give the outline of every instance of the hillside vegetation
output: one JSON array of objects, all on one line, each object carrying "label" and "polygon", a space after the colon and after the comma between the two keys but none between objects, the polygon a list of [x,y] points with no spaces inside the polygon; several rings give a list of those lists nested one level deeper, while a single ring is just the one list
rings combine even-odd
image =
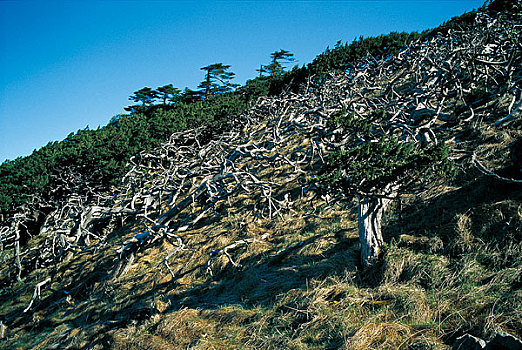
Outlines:
[{"label": "hillside vegetation", "polygon": [[[0,230],[0,348],[95,349],[450,349],[458,336],[468,333],[487,340],[502,332],[522,338],[522,90],[521,1],[497,1],[425,33],[382,35],[329,49],[307,66],[255,79],[234,91],[191,102],[150,106],[116,118],[100,130],[80,130],[63,141],[51,143],[29,156],[5,163],[0,167],[2,216]],[[374,234],[377,241],[370,244],[371,255],[365,257],[366,237]]]},{"label": "hillside vegetation", "polygon": [[[132,113],[114,116],[106,126],[93,130],[86,128],[70,134],[65,140],[51,142],[29,156],[6,161],[0,165],[0,214],[13,214],[19,206],[28,203],[35,196],[55,208],[70,190],[66,189],[60,190],[63,186],[62,176],[68,171],[82,178],[77,182],[85,182],[104,190],[119,183],[124,174],[129,158],[143,150],[149,150],[160,145],[174,132],[204,125],[218,133],[227,128],[229,116],[237,115],[246,110],[261,96],[275,96],[285,91],[296,91],[310,79],[320,81],[333,72],[342,72],[356,67],[358,59],[368,56],[378,60],[395,54],[406,45],[417,39],[425,40],[441,32],[445,32],[450,28],[463,28],[473,23],[474,11],[455,18],[438,28],[420,33],[392,33],[376,37],[360,38],[351,43],[339,44],[316,57],[313,62],[301,68],[297,67],[288,72],[278,71],[274,74],[253,79],[234,91],[215,95],[202,101],[194,90],[185,89],[176,103],[170,105],[162,104],[147,106],[143,108],[128,108]],[[37,208],[47,213],[49,209]]]}]

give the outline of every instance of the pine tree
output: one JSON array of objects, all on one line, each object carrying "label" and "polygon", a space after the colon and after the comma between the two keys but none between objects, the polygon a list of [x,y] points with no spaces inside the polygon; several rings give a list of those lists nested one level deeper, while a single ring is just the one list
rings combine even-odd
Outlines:
[{"label": "pine tree", "polygon": [[135,102],[141,102],[143,107],[151,104],[155,101],[158,96],[156,91],[148,87],[144,87],[144,88],[134,92],[134,94],[129,97],[129,100],[131,100]]},{"label": "pine tree", "polygon": [[180,98],[181,90],[177,88],[176,88],[171,84],[167,84],[169,85],[162,86],[157,88],[156,93],[157,91],[157,95],[162,101],[163,105],[167,105],[167,101],[173,103],[179,102]]},{"label": "pine tree", "polygon": [[261,64],[259,69],[256,69],[256,72],[259,72],[259,76],[260,78],[263,77],[263,74],[268,73],[267,66]]},{"label": "pine tree", "polygon": [[398,129],[391,127],[385,111],[379,110],[364,118],[358,117],[353,113],[340,112],[332,122],[333,129],[342,131],[337,135],[343,145],[331,153],[324,165],[319,178],[329,193],[340,193],[345,200],[356,196],[359,202],[358,221],[359,235],[362,247],[361,256],[362,263],[366,266],[374,264],[382,251],[383,239],[381,229],[381,221],[388,206],[392,201],[400,198],[401,194],[419,192],[423,187],[453,173],[452,163],[448,158],[448,149],[444,144],[430,143],[428,135],[422,136],[417,140],[402,139]]},{"label": "pine tree", "polygon": [[286,50],[281,49],[270,54],[271,59],[271,63],[269,65],[265,66],[266,70],[270,75],[279,74],[283,73],[286,67],[282,64],[293,62],[295,61],[294,54]]},{"label": "pine tree", "polygon": [[229,71],[230,65],[225,65],[221,63],[216,63],[200,68],[205,71],[205,80],[200,83],[198,87],[205,98],[209,96],[226,92],[232,91],[237,85],[230,82],[234,77],[235,73]]}]

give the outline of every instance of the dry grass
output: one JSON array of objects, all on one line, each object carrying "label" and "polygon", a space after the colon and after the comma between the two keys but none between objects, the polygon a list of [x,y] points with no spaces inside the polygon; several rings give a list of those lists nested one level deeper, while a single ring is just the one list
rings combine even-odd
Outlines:
[{"label": "dry grass", "polygon": [[[165,243],[142,252],[126,276],[108,284],[94,278],[83,280],[83,285],[92,288],[90,293],[78,293],[72,300],[75,309],[65,307],[65,301],[53,306],[50,300],[40,314],[40,325],[23,330],[8,344],[29,348],[40,342],[42,348],[78,348],[91,344],[94,348],[137,349],[337,349],[444,349],[456,336],[469,331],[483,337],[501,330],[517,335],[522,323],[521,291],[522,261],[520,202],[516,199],[475,206],[466,212],[442,216],[450,221],[432,222],[432,231],[442,227],[445,233],[433,244],[429,231],[403,233],[400,239],[389,243],[383,264],[370,271],[359,271],[357,235],[352,214],[335,207],[310,218],[302,212],[285,214],[284,219],[251,221],[240,212],[233,213],[220,223],[185,233],[184,237],[191,246],[200,245],[201,250],[184,252],[172,259],[171,264],[178,272],[189,272],[174,284],[166,271],[156,265],[173,247]],[[253,244],[232,252],[232,257],[242,266],[234,268],[224,256],[212,264],[218,276],[213,282],[201,267],[208,257],[206,252],[224,246],[246,233],[250,236],[266,236],[266,242]],[[93,260],[78,258],[72,260],[63,271],[63,283],[52,284],[54,290],[64,289],[80,276],[94,275]],[[31,288],[19,286],[16,290],[22,292],[16,305],[26,304]],[[490,235],[491,230],[502,230],[504,237],[501,245],[498,237]],[[72,314],[63,313],[63,309],[74,310]],[[40,337],[29,341],[37,333]]]},{"label": "dry grass", "polygon": [[386,349],[399,349],[407,346],[406,344],[410,336],[411,332],[409,328],[403,325],[395,323],[370,323],[363,326],[352,336],[345,349],[354,350],[363,350]]}]

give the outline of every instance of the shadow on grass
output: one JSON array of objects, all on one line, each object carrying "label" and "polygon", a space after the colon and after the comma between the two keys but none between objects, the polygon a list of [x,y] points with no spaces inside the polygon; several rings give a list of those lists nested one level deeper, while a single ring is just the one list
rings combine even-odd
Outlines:
[{"label": "shadow on grass", "polygon": [[[474,225],[481,225],[492,221],[490,209],[493,205],[507,201],[520,201],[522,197],[522,185],[505,183],[483,176],[477,180],[469,183],[451,192],[445,193],[423,203],[413,203],[405,208],[402,219],[390,223],[384,227],[383,231],[386,240],[398,239],[403,234],[415,236],[440,237],[445,245],[455,239],[455,229],[459,216],[466,215],[474,216]],[[487,232],[483,232],[480,238],[486,243],[502,240],[503,237],[497,234],[506,222],[495,222],[494,226],[488,227]],[[474,232],[483,231],[482,227],[474,227]],[[421,250],[427,248],[421,244],[417,248]],[[446,250],[445,253],[453,253]]]},{"label": "shadow on grass", "polygon": [[[306,289],[309,282],[313,279],[319,280],[330,276],[343,275],[346,270],[357,270],[359,259],[358,238],[345,237],[341,230],[324,249],[310,249],[318,240],[322,239],[322,235],[316,234],[296,244],[279,251],[273,250],[249,256],[241,261],[241,266],[236,268],[229,263],[216,272],[213,281],[196,284],[190,288],[180,288],[178,293],[169,293],[179,288],[176,282],[168,282],[151,285],[150,280],[144,280],[140,273],[133,276],[126,276],[124,284],[129,288],[113,287],[106,280],[114,266],[114,255],[107,255],[95,264],[90,258],[71,262],[59,272],[60,279],[52,282],[60,282],[50,295],[43,297],[35,309],[36,318],[28,314],[24,315],[21,309],[13,311],[11,328],[20,327],[30,333],[51,331],[64,324],[68,325],[70,330],[76,328],[84,330],[91,329],[90,334],[95,336],[89,344],[79,348],[90,349],[97,345],[103,348],[110,347],[114,340],[112,330],[125,328],[132,323],[141,323],[160,311],[154,307],[154,301],[161,295],[169,294],[167,301],[170,306],[163,313],[175,312],[184,308],[190,308],[202,310],[214,310],[227,305],[232,305],[247,309],[256,307],[272,308],[276,297],[293,289]],[[178,277],[205,269],[205,265],[197,265],[186,269]],[[307,224],[306,231],[312,227]]]},{"label": "shadow on grass", "polygon": [[308,282],[314,279],[323,279],[329,276],[343,275],[346,270],[356,270],[359,259],[358,238],[347,238],[340,240],[330,248],[323,252],[311,255],[307,254],[303,255],[299,254],[300,251],[320,238],[320,236],[313,236],[301,242],[278,252],[271,251],[251,256],[241,261],[241,267],[235,268],[230,264],[224,267],[221,272],[214,277],[214,281],[205,283],[196,288],[171,298],[171,307],[169,311],[175,311],[185,307],[203,309],[213,309],[232,304],[247,308],[255,307],[257,306],[267,308],[271,307],[276,297],[292,289],[305,289]]}]

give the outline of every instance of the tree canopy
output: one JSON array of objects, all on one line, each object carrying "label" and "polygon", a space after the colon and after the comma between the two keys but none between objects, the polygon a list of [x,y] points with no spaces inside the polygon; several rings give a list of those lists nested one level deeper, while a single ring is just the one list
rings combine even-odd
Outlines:
[{"label": "tree canopy", "polygon": [[198,87],[204,97],[219,94],[226,92],[232,91],[232,89],[239,86],[230,82],[234,78],[235,74],[229,70],[231,65],[226,65],[222,63],[215,63],[204,67],[200,69],[205,71],[205,80],[200,83]]},{"label": "tree canopy", "polygon": [[142,103],[142,106],[150,105],[151,104],[155,101],[158,96],[158,95],[157,91],[152,89],[148,87],[145,87],[133,93],[128,99],[138,103]]},{"label": "tree canopy", "polygon": [[331,121],[333,132],[338,140],[338,146],[331,152],[323,166],[318,180],[323,183],[325,191],[338,195],[347,200],[357,196],[359,200],[358,218],[359,234],[362,247],[361,256],[362,263],[366,266],[374,264],[381,254],[383,241],[381,230],[381,220],[391,200],[399,199],[401,194],[419,191],[423,185],[436,183],[437,179],[453,175],[452,162],[448,157],[448,149],[444,143],[428,143],[422,135],[417,139],[411,137],[404,131],[408,126],[392,123],[384,110],[378,110],[364,117],[342,110]]},{"label": "tree canopy", "polygon": [[167,105],[167,102],[174,103],[178,102],[180,100],[181,96],[181,90],[177,88],[175,88],[172,84],[168,84],[157,88],[157,95],[162,101],[163,105]]},{"label": "tree canopy", "polygon": [[402,193],[417,190],[421,184],[429,182],[436,177],[451,174],[452,163],[448,158],[448,148],[443,144],[433,144],[423,147],[420,140],[405,139],[398,133],[399,129],[390,126],[385,111],[380,110],[373,113],[365,119],[359,118],[353,113],[347,113],[343,111],[337,115],[333,122],[336,127],[340,127],[342,131],[339,138],[352,141],[343,144],[329,156],[322,171],[321,179],[334,190],[340,190],[345,197],[352,197],[358,195],[369,197],[396,196]]},{"label": "tree canopy", "polygon": [[270,54],[271,59],[271,63],[266,66],[260,68],[260,70],[263,70],[271,75],[284,73],[285,69],[285,64],[287,64],[295,61],[294,54],[287,50],[281,49]]}]

